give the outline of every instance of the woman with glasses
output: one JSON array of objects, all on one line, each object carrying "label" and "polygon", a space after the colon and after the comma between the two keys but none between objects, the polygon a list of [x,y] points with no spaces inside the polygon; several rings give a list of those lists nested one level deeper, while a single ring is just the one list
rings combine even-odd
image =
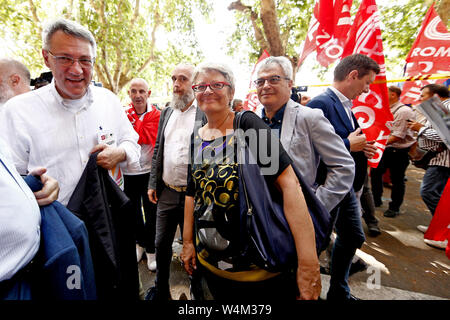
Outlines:
[{"label": "woman with glasses", "polygon": [[279,273],[272,273],[256,266],[254,262],[239,256],[241,222],[239,215],[239,194],[238,167],[234,132],[235,124],[235,115],[230,106],[235,90],[235,83],[232,71],[225,65],[213,63],[203,63],[196,68],[193,77],[193,88],[199,108],[205,113],[208,123],[194,132],[192,137],[191,160],[188,175],[188,186],[186,192],[182,260],[185,270],[196,279],[200,279],[200,286],[204,289],[200,298],[196,292],[196,299],[233,300],[254,300],[317,299],[321,290],[319,267],[315,243],[314,230],[299,183],[291,166],[291,161],[277,138],[271,140],[270,130],[258,116],[251,112],[243,113],[240,122],[240,129],[250,136],[256,137],[257,148],[255,157],[261,168],[271,169],[272,173],[264,176],[267,184],[283,204],[285,215],[294,238],[298,261],[297,271]]}]

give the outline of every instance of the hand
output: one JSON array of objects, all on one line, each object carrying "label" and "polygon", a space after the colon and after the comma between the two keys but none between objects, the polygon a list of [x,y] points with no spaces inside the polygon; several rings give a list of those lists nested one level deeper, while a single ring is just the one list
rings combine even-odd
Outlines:
[{"label": "hand", "polygon": [[196,264],[196,257],[195,248],[192,242],[189,242],[183,241],[183,246],[182,251],[180,255],[181,261],[182,259],[182,264],[185,270],[188,274],[188,275],[192,275],[193,271],[197,269]]},{"label": "hand", "polygon": [[306,107],[307,103],[312,99],[309,96],[303,95],[301,97],[300,104],[305,105]]},{"label": "hand", "polygon": [[125,151],[121,148],[114,147],[104,144],[97,144],[91,151],[92,154],[98,151],[102,151],[97,155],[97,164],[102,167],[109,170],[115,168],[117,164],[121,162],[126,160],[126,155]]},{"label": "hand", "polygon": [[363,151],[365,146],[366,146],[367,141],[365,136],[362,132],[361,128],[358,128],[353,132],[349,134],[348,139],[350,143],[350,151]]},{"label": "hand", "polygon": [[424,125],[418,122],[414,121],[408,121],[408,128],[414,131],[419,131]]},{"label": "hand", "polygon": [[158,200],[156,193],[156,190],[154,189],[149,189],[148,191],[148,195],[149,199],[152,203],[156,204]]},{"label": "hand", "polygon": [[317,300],[320,295],[322,287],[321,288],[320,267],[318,263],[315,265],[310,266],[308,265],[303,265],[299,264],[297,271],[297,283],[300,293],[299,300]]},{"label": "hand", "polygon": [[40,176],[41,182],[43,183],[43,187],[40,191],[34,192],[37,202],[39,206],[44,206],[52,203],[57,200],[59,193],[59,185],[57,181],[53,178],[49,176],[44,174],[47,170],[44,168],[36,168],[30,172],[30,175],[36,176]]},{"label": "hand", "polygon": [[363,150],[364,153],[368,159],[371,159],[377,152],[377,147],[374,145],[375,141],[368,141],[366,145]]}]

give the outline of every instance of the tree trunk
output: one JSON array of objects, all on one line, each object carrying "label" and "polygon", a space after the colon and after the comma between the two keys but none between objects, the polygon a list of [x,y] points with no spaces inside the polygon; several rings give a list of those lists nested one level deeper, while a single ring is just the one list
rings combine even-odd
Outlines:
[{"label": "tree trunk", "polygon": [[277,56],[285,55],[285,51],[282,44],[280,32],[275,4],[273,0],[261,0],[261,11],[260,15],[261,19],[264,29],[264,33],[269,44],[269,51],[270,55]]},{"label": "tree trunk", "polygon": [[449,24],[450,12],[450,0],[441,0],[439,3],[438,7],[437,5],[437,12],[439,15],[444,24],[448,29]]}]

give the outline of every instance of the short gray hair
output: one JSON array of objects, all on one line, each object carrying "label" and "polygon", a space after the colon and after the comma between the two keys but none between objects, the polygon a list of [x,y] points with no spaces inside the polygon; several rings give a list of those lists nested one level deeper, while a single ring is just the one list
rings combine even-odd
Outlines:
[{"label": "short gray hair", "polygon": [[293,80],[293,69],[291,61],[286,57],[284,56],[270,56],[258,64],[257,70],[256,74],[257,74],[261,71],[268,68],[270,65],[275,64],[279,65],[282,69],[284,73],[285,77],[290,78],[288,79]]},{"label": "short gray hair", "polygon": [[19,74],[25,83],[29,85],[31,80],[31,76],[29,71],[27,67],[22,63],[17,60],[10,58],[3,58],[1,59],[0,60],[0,76],[4,79],[15,73]]},{"label": "short gray hair", "polygon": [[92,34],[88,29],[81,25],[76,22],[61,18],[48,23],[45,27],[42,34],[43,45],[43,49],[50,50],[50,42],[53,34],[60,30],[64,32],[65,34],[88,41],[91,45],[93,51],[94,59],[96,56],[96,49],[97,47],[96,42]]},{"label": "short gray hair", "polygon": [[200,73],[203,73],[209,71],[215,71],[221,73],[224,77],[230,84],[232,91],[236,90],[235,89],[235,79],[232,70],[227,65],[220,63],[208,62],[204,62],[199,65],[195,68],[192,80],[194,84],[196,80]]}]

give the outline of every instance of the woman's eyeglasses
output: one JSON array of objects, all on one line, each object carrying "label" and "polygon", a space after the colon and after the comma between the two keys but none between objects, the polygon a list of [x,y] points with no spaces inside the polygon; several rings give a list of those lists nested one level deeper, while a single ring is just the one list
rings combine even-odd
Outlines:
[{"label": "woman's eyeglasses", "polygon": [[213,83],[203,84],[193,85],[192,88],[195,92],[202,92],[206,91],[207,87],[210,87],[211,91],[220,90],[225,86],[231,86],[229,83],[225,82],[211,82]]}]

